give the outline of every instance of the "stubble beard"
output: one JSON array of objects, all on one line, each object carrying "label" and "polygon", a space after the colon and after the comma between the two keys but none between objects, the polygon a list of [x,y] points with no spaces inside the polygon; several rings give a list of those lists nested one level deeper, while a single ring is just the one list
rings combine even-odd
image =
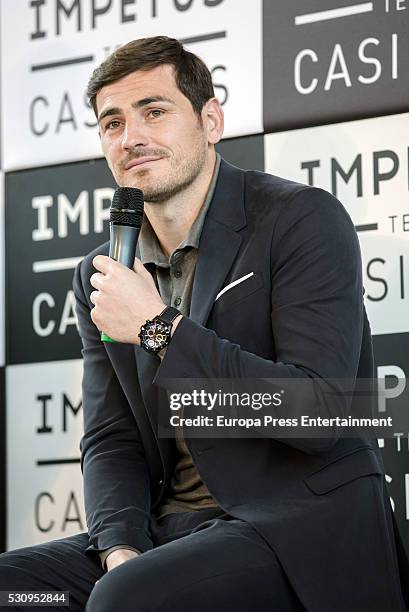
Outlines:
[{"label": "stubble beard", "polygon": [[[150,169],[142,169],[138,171],[134,187],[140,188],[143,192],[145,202],[152,203],[162,203],[170,199],[191,185],[199,175],[206,163],[207,145],[204,140],[199,140],[192,155],[178,162],[173,159],[171,161],[169,173],[165,176],[149,181]],[[148,183],[144,185],[144,177],[148,177]]]}]

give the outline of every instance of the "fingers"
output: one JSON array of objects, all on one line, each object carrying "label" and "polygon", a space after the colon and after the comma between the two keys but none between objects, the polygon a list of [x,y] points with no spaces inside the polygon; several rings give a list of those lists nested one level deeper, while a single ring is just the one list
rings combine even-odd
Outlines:
[{"label": "fingers", "polygon": [[102,286],[103,281],[104,277],[104,274],[97,272],[99,273],[94,273],[90,278],[90,282],[93,287],[97,289],[100,289]]},{"label": "fingers", "polygon": [[[93,260],[93,266],[100,272],[104,275],[114,272],[118,267],[123,268],[123,265],[109,257],[101,255],[96,255]],[[151,276],[141,261],[135,256],[133,268],[135,272],[140,274],[143,276]]]},{"label": "fingers", "polygon": [[90,295],[90,300],[95,306],[97,303],[97,301],[100,295],[100,292],[98,291],[93,291]]},{"label": "fingers", "polygon": [[93,258],[93,265],[96,269],[105,274],[107,274],[112,268],[112,266],[117,264],[117,262],[108,256],[98,255]]}]

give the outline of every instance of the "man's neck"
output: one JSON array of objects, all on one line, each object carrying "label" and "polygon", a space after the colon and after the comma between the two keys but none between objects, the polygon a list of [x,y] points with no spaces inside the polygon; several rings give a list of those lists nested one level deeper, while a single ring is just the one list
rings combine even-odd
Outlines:
[{"label": "man's neck", "polygon": [[214,170],[216,161],[216,156],[214,150],[201,173],[196,178],[191,185],[165,202],[152,204],[145,202],[145,213],[157,237],[163,251],[165,255],[169,256],[187,235],[191,227],[197,216],[199,211],[205,200],[210,184]]}]

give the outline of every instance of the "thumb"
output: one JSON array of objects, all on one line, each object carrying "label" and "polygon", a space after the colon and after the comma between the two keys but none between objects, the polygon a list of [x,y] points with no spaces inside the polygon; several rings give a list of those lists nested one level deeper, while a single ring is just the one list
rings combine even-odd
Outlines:
[{"label": "thumb", "polygon": [[134,262],[133,269],[137,274],[141,274],[143,276],[149,275],[150,277],[150,274],[145,267],[141,261],[141,260],[136,257],[135,256]]}]

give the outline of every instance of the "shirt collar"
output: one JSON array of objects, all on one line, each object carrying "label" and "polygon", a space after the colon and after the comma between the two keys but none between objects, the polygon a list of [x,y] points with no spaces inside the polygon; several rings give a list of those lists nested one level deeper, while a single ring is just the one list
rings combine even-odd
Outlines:
[{"label": "shirt collar", "polygon": [[[144,215],[138,242],[140,251],[141,261],[144,264],[154,264],[161,267],[168,267],[171,256],[167,258],[162,249],[155,233],[146,215]],[[219,172],[221,159],[220,155],[216,152],[216,162],[211,181],[203,204],[185,239],[178,245],[174,252],[189,248],[198,248],[201,234],[203,227],[205,218],[215,191],[216,184]]]}]

